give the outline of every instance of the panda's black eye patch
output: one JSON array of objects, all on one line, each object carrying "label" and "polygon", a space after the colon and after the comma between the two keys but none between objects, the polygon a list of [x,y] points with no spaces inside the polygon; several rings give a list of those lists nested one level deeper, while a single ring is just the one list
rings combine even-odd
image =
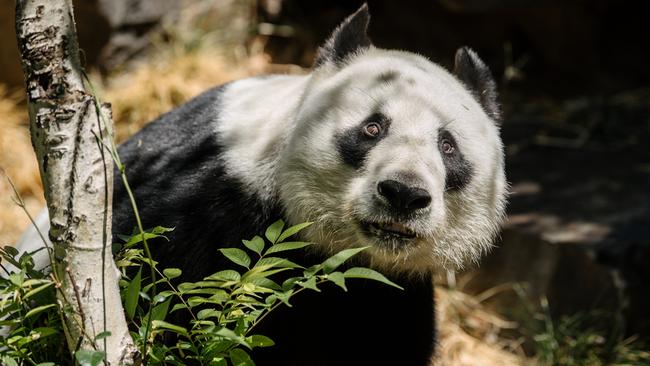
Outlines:
[{"label": "panda's black eye patch", "polygon": [[336,135],[336,143],[340,156],[345,163],[357,169],[361,168],[369,151],[375,146],[377,142],[386,136],[390,122],[389,118],[381,113],[373,113],[356,126]]},{"label": "panda's black eye patch", "polygon": [[445,188],[447,190],[460,190],[463,188],[470,182],[473,171],[472,167],[469,161],[467,161],[459,149],[454,136],[448,131],[444,129],[440,129],[438,137],[438,145],[446,171]]}]

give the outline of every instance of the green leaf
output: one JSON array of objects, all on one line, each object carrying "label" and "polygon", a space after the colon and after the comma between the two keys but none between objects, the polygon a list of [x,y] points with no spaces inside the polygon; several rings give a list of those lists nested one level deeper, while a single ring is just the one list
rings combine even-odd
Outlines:
[{"label": "green leaf", "polygon": [[227,360],[225,358],[221,357],[214,357],[213,359],[209,361],[208,365],[211,366],[228,366]]},{"label": "green leaf", "polygon": [[341,251],[328,259],[322,263],[324,272],[326,273],[330,273],[340,266],[342,264],[351,257],[368,248],[368,246],[364,247],[346,249]]},{"label": "green leaf", "polygon": [[250,357],[245,351],[240,348],[235,348],[230,351],[229,355],[233,366],[254,366],[255,364]]},{"label": "green leaf", "polygon": [[250,343],[252,347],[267,347],[275,345],[274,341],[271,339],[265,336],[261,335],[253,335],[245,338]]},{"label": "green leaf", "polygon": [[[250,282],[258,287],[260,287],[275,290],[280,290],[281,288],[277,283],[270,279],[263,277],[261,278],[256,278],[251,280]],[[277,271],[281,271],[284,269],[277,269],[279,270],[274,270]],[[263,292],[267,292],[265,291],[260,291]],[[269,271],[272,272],[274,271]]]},{"label": "green leaf", "polygon": [[7,255],[11,257],[15,257],[19,254],[19,250],[12,246],[8,245],[2,247],[2,249]]},{"label": "green leaf", "polygon": [[27,292],[23,297],[23,299],[27,299],[33,296],[50,287],[54,285],[54,282],[49,282]]},{"label": "green leaf", "polygon": [[249,241],[247,240],[242,240],[243,244],[249,249],[260,255],[265,245],[264,241],[261,237],[257,236],[254,237],[254,238]]},{"label": "green leaf", "polygon": [[378,272],[374,270],[367,268],[357,267],[353,267],[355,268],[351,268],[344,273],[344,278],[360,278],[374,280],[397,288],[404,291],[403,287],[402,287],[389,280],[385,276]]},{"label": "green leaf", "polygon": [[285,291],[291,290],[295,285],[295,284],[304,278],[300,277],[293,277],[285,280],[282,285],[282,290]]},{"label": "green leaf", "polygon": [[213,274],[205,278],[205,280],[229,281],[238,281],[241,279],[241,275],[236,271],[232,270],[224,270]]},{"label": "green leaf", "polygon": [[173,306],[171,311],[169,312],[174,312],[181,309],[188,309],[188,305],[187,307],[184,303],[178,303]]},{"label": "green leaf", "polygon": [[48,327],[39,327],[34,329],[30,332],[30,336],[34,337],[34,335],[37,335],[38,339],[61,333],[60,332],[60,331],[56,329]]},{"label": "green leaf", "polygon": [[277,240],[278,242],[282,242],[289,237],[297,233],[307,227],[313,224],[312,222],[307,222],[299,224],[290,227],[283,232]]},{"label": "green leaf", "polygon": [[[24,276],[24,271],[20,271],[18,272],[10,273],[9,278],[11,282],[11,283],[15,285],[20,287],[25,279]],[[18,268],[19,267],[21,265],[17,264]]]},{"label": "green leaf", "polygon": [[323,265],[321,264],[316,264],[318,265],[313,265],[303,271],[304,276],[306,277],[310,277],[314,275],[323,268]]},{"label": "green leaf", "polygon": [[37,366],[55,366],[57,365],[53,362],[43,362],[36,365]]},{"label": "green leaf", "polygon": [[299,285],[305,288],[313,290],[318,292],[322,291],[317,287],[316,282],[316,277],[311,277],[305,281],[298,282]]},{"label": "green leaf", "polygon": [[19,366],[17,362],[12,358],[9,358],[11,357],[5,355],[0,359],[2,362],[1,364],[5,366]]},{"label": "green leaf", "polygon": [[175,325],[162,320],[153,320],[152,323],[151,323],[154,329],[163,329],[179,334],[187,336],[188,335],[188,331],[184,328],[180,326]]},{"label": "green leaf", "polygon": [[125,296],[125,311],[129,319],[132,320],[134,319],[135,313],[137,307],[138,299],[141,287],[141,275],[142,267],[140,267],[137,273],[128,285]]},{"label": "green leaf", "polygon": [[149,240],[161,237],[167,239],[165,240],[169,240],[169,239],[162,235],[157,234],[155,233],[145,232],[142,234],[138,233],[130,237],[127,242],[122,246],[125,248],[129,248],[141,242],[143,242],[143,236],[145,240]]},{"label": "green leaf", "polygon": [[272,243],[275,244],[281,233],[284,226],[284,222],[282,220],[278,220],[272,224],[268,227],[265,233],[266,238]]},{"label": "green leaf", "polygon": [[345,277],[343,273],[337,271],[331,273],[327,275],[327,279],[340,287],[345,291],[347,291],[347,289],[345,283]]},{"label": "green leaf", "polygon": [[215,332],[216,336],[217,335],[244,346],[250,349],[251,349],[251,347],[249,343],[241,336],[236,333],[232,330],[225,327],[224,327]]},{"label": "green leaf", "polygon": [[180,269],[176,268],[167,268],[163,270],[163,274],[169,279],[171,279],[179,277],[182,273],[182,272]]},{"label": "green leaf", "polygon": [[164,320],[167,315],[170,303],[171,303],[172,298],[171,297],[166,300],[166,301],[155,306],[151,311],[151,316],[152,320]]},{"label": "green leaf", "polygon": [[269,269],[274,267],[281,268],[303,268],[303,267],[295,263],[283,258],[275,257],[264,257],[256,264],[256,268],[264,268],[264,270]]},{"label": "green leaf", "polygon": [[283,242],[285,243],[280,243],[276,244],[271,247],[266,251],[266,255],[283,251],[286,251],[298,249],[314,244],[313,243],[305,242]]},{"label": "green leaf", "polygon": [[47,310],[56,306],[56,304],[47,304],[49,305],[44,305],[34,308],[27,312],[28,313],[24,316],[24,320],[29,318],[37,315]]},{"label": "green leaf", "polygon": [[103,361],[106,353],[99,351],[94,351],[83,349],[76,351],[75,355],[76,359],[80,366],[96,366],[100,365]]},{"label": "green leaf", "polygon": [[111,336],[111,332],[109,331],[103,331],[96,335],[94,340],[97,341],[101,340],[110,336]]},{"label": "green leaf", "polygon": [[248,269],[250,265],[251,261],[250,257],[242,250],[238,248],[222,248],[224,249],[219,249],[228,259],[235,263]]},{"label": "green leaf", "polygon": [[289,289],[289,290],[282,292],[279,291],[274,293],[276,297],[289,307],[293,307],[292,306],[289,302],[290,297],[294,294],[294,293],[293,289]]},{"label": "green leaf", "polygon": [[221,316],[222,312],[217,310],[213,308],[207,308],[209,309],[204,309],[198,312],[197,317],[200,320],[212,318]]}]

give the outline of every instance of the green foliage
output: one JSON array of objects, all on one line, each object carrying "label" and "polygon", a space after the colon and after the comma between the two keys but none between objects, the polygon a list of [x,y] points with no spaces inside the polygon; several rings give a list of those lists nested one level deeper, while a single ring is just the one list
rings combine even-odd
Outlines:
[{"label": "green foliage", "polygon": [[[233,269],[224,269],[193,283],[185,282],[178,284],[172,281],[182,275],[181,269],[171,268],[160,270],[155,262],[146,258],[143,250],[130,245],[123,245],[117,261],[125,276],[121,283],[126,312],[133,325],[132,335],[139,347],[146,343],[147,353],[146,362],[150,365],[182,365],[191,360],[210,365],[254,365],[249,352],[258,347],[269,347],[275,345],[272,339],[254,332],[257,326],[270,312],[282,305],[291,306],[291,299],[304,290],[320,291],[320,286],[329,281],[347,291],[346,280],[352,278],[361,278],[378,281],[395,287],[402,288],[372,269],[355,267],[343,272],[336,271],[343,263],[366,248],[356,248],[343,250],[320,264],[307,268],[277,255],[291,251],[300,250],[312,244],[307,242],[285,241],[310,224],[306,223],[286,228],[284,222],[280,220],[269,226],[263,236],[241,241],[248,252],[241,248],[224,248],[217,250],[234,264]],[[151,278],[145,276],[141,265],[150,265],[155,270],[159,292],[155,293]],[[189,324],[173,324],[171,313],[183,313],[190,319]],[[156,233],[148,230],[146,239],[152,239],[166,232],[159,227]],[[123,238],[126,243],[134,243],[137,239]],[[162,338],[174,340],[173,344],[162,342]],[[129,281],[126,273],[135,273]],[[286,280],[278,284],[279,275]]]},{"label": "green foliage", "polygon": [[[273,340],[254,331],[258,324],[272,311],[282,305],[291,306],[291,298],[306,290],[319,291],[324,282],[332,282],[347,292],[346,280],[353,278],[365,278],[401,288],[377,272],[367,268],[351,268],[344,272],[336,271],[342,264],[365,248],[345,249],[319,264],[306,268],[278,255],[302,249],[313,243],[286,241],[310,224],[306,223],[286,228],[281,220],[272,224],[264,233],[264,238],[256,236],[250,240],[243,240],[243,248],[224,248],[218,250],[240,270],[224,269],[193,283],[178,283],[172,282],[183,274],[179,268],[159,269],[157,263],[145,255],[145,250],[139,247],[144,238],[149,240],[161,237],[171,229],[157,227],[129,237],[122,237],[124,244],[116,244],[116,262],[123,275],[120,281],[124,310],[131,325],[131,335],[138,346],[147,352],[143,360],[146,365],[185,365],[188,360],[195,360],[204,365],[243,366],[255,365],[249,352],[255,348],[274,346]],[[79,350],[74,353],[74,362],[68,352],[56,296],[56,281],[42,271],[35,271],[31,254],[23,254],[19,257],[16,249],[8,247],[0,249],[2,260],[20,269],[0,279],[0,325],[11,327],[9,336],[1,340],[4,349],[0,355],[1,365],[36,365],[43,366],[75,364],[85,366],[102,366],[105,354],[102,350]],[[183,312],[191,319],[189,324],[174,324],[170,314]],[[100,332],[92,340],[100,346],[100,340],[110,336],[110,332]],[[156,275],[154,281],[148,276],[144,266],[149,266]],[[162,340],[174,339],[173,345]],[[284,280],[279,284],[280,275]]]},{"label": "green foliage", "polygon": [[[21,366],[26,365],[55,365],[54,361],[58,364],[73,364],[67,348],[58,306],[56,300],[56,289],[55,282],[43,272],[34,270],[33,253],[24,253],[19,256],[18,251],[12,247],[0,248],[1,267],[6,276],[0,277],[0,326],[4,327],[8,333],[6,337],[0,336],[0,364]],[[19,269],[11,273],[7,270],[5,263],[9,263]]]},{"label": "green foliage", "polygon": [[555,320],[551,315],[548,302],[545,298],[541,299],[538,310],[526,299],[525,290],[520,286],[516,286],[515,290],[526,307],[526,320],[524,326],[525,334],[532,342],[533,352],[539,366],[571,366],[575,365],[596,366],[604,365],[617,366],[645,366],[650,365],[650,352],[647,347],[633,338],[627,339],[621,339],[620,334],[619,319],[614,319],[616,315],[603,311],[595,310],[562,316]]}]

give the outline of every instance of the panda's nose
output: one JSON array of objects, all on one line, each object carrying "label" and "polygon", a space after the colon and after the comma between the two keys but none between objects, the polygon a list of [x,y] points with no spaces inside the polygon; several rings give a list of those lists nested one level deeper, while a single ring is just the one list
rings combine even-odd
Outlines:
[{"label": "panda's nose", "polygon": [[425,189],[414,187],[410,187],[398,181],[392,180],[385,180],[378,183],[377,188],[379,195],[385,198],[391,206],[393,208],[403,213],[409,213],[416,210],[425,208],[429,206],[432,199],[430,194]]}]

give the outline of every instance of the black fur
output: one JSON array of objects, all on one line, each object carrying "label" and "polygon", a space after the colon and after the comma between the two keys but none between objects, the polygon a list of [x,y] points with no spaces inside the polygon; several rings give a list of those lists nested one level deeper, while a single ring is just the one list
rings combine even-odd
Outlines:
[{"label": "black fur", "polygon": [[[366,157],[369,152],[376,143],[387,135],[390,125],[390,119],[381,113],[374,113],[363,121],[357,126],[351,128],[335,137],[339,153],[343,161],[356,169],[360,169],[363,165]],[[372,122],[378,123],[382,130],[380,135],[374,138],[366,136],[362,130],[365,125]]]},{"label": "black fur", "polygon": [[[276,201],[265,202],[244,192],[240,181],[226,175],[220,156],[224,148],[214,133],[220,95],[228,86],[211,90],[157,119],[119,148],[145,226],[161,225],[175,227],[168,239],[150,243],[154,256],[160,263],[161,268],[177,267],[184,271],[180,281],[194,281],[230,266],[217,248],[240,245],[241,241],[262,233],[270,223],[282,216]],[[270,336],[278,345],[258,350],[252,354],[258,365],[286,366],[335,365],[398,365],[421,366],[428,365],[435,345],[433,287],[429,276],[416,279],[390,278],[406,289],[401,291],[380,283],[357,280],[347,280],[349,292],[327,285],[320,294],[307,291],[296,296],[292,308],[280,307],[262,322],[255,333]],[[115,178],[113,234],[130,234],[135,225],[127,194],[121,182]],[[324,261],[324,256],[297,251],[291,259],[305,265]],[[177,316],[172,322],[183,321]]]},{"label": "black fur", "polygon": [[496,122],[500,123],[501,119],[501,113],[497,98],[496,84],[489,69],[474,51],[467,47],[463,47],[457,50],[455,57],[454,73],[465,85],[484,109],[488,115]]},{"label": "black fur", "polygon": [[332,62],[339,65],[349,56],[363,49],[370,47],[372,43],[367,34],[367,30],[370,17],[367,4],[363,4],[355,13],[346,18],[342,24],[335,30],[327,41],[319,50],[314,64],[315,68],[328,62]]},{"label": "black fur", "polygon": [[283,307],[259,329],[260,334],[270,334],[277,346],[260,350],[254,359],[261,366],[271,365],[286,366],[392,366],[396,365],[413,366],[427,366],[434,351],[435,341],[433,286],[429,276],[419,279],[391,278],[405,287],[403,291],[374,282],[348,280],[348,293],[332,285],[323,287],[323,293],[304,292],[296,296],[292,309]]},{"label": "black fur", "polygon": [[439,145],[445,140],[449,141],[455,148],[451,154],[445,154],[441,152],[446,171],[445,186],[445,190],[450,190],[455,191],[463,189],[470,181],[472,176],[473,170],[471,164],[464,157],[451,133],[444,129],[440,129],[438,139]]}]

